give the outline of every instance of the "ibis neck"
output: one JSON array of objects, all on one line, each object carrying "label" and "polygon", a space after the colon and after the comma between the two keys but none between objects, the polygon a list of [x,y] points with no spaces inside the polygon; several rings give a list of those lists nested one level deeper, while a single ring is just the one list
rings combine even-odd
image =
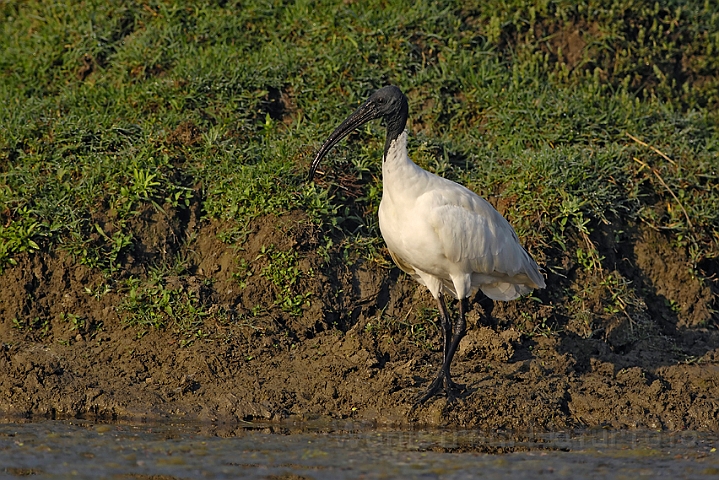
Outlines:
[{"label": "ibis neck", "polygon": [[388,140],[389,145],[386,149],[383,159],[383,175],[389,175],[399,172],[403,167],[410,164],[414,165],[407,153],[407,132],[402,132],[398,137],[393,140]]},{"label": "ibis neck", "polygon": [[[408,116],[408,106],[405,98],[399,110],[395,115],[385,117],[385,121],[387,130],[387,133],[384,151],[384,157],[387,158],[392,142],[397,140],[404,132]],[[404,138],[405,149],[406,151],[406,137]]]},{"label": "ibis neck", "polygon": [[392,141],[388,150],[383,159],[382,170],[383,193],[382,198],[386,208],[393,204],[397,205],[415,201],[427,188],[427,178],[430,174],[423,170],[412,161],[408,155],[407,148],[407,133],[404,132]]}]

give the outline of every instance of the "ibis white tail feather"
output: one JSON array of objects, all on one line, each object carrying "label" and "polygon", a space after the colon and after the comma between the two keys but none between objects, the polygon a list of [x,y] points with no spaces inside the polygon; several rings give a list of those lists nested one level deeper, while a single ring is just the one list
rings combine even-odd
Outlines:
[{"label": "ibis white tail feather", "polygon": [[[511,279],[505,280],[501,280],[496,278],[492,281],[485,275],[481,275],[481,281],[477,281],[479,276],[474,276],[471,287],[470,296],[475,294],[479,288],[489,299],[496,300],[509,301],[531,292],[536,288],[544,288],[544,281],[540,284],[534,284],[527,275],[519,275]],[[455,298],[459,298],[455,286],[451,280],[447,279],[442,279],[442,290]],[[426,283],[418,279],[415,274],[411,276],[425,286]]]},{"label": "ibis white tail feather", "polygon": [[531,292],[533,288],[526,285],[501,282],[498,282],[493,284],[486,284],[481,286],[480,288],[487,297],[493,300],[509,301]]}]

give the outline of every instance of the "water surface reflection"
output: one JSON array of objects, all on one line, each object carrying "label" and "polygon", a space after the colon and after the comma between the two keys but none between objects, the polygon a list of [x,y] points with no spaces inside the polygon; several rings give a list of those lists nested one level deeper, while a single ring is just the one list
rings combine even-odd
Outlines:
[{"label": "water surface reflection", "polygon": [[443,479],[504,478],[510,475],[519,478],[632,478],[639,476],[678,478],[702,478],[719,473],[718,435],[693,432],[614,431],[600,429],[569,432],[537,433],[484,432],[475,430],[399,430],[371,428],[353,423],[323,421],[266,425],[258,424],[143,423],[139,424],[86,422],[73,420],[0,424],[0,475],[7,477],[31,475],[35,478],[303,478],[311,479],[362,478],[439,478]]}]

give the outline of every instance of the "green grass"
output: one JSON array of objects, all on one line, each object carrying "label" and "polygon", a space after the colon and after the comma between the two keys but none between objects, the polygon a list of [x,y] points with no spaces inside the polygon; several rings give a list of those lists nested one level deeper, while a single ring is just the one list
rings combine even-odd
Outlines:
[{"label": "green grass", "polygon": [[[381,247],[376,217],[381,191],[379,169],[383,140],[383,128],[376,122],[336,148],[327,160],[322,185],[305,183],[308,161],[325,136],[375,88],[394,82],[410,97],[411,155],[419,165],[467,185],[482,195],[500,197],[504,212],[533,254],[552,272],[568,274],[559,254],[567,251],[576,264],[608,280],[618,274],[601,257],[593,234],[600,228],[644,223],[667,234],[678,249],[686,251],[697,274],[702,275],[719,255],[719,6],[714,2],[618,0],[599,2],[500,0],[469,2],[175,2],[170,0],[145,2],[3,2],[0,11],[0,270],[9,267],[20,253],[60,249],[113,278],[127,278],[124,260],[138,240],[131,224],[144,209],[185,209],[198,200],[206,217],[225,220],[237,226],[223,235],[229,243],[242,241],[248,219],[302,208],[310,221],[333,235],[323,254],[341,251],[376,258]],[[163,288],[160,277],[126,280],[130,305],[151,288]],[[298,314],[301,301],[283,292],[287,310]],[[139,323],[164,324],[163,318],[148,317]],[[191,296],[181,300],[194,309]]]}]

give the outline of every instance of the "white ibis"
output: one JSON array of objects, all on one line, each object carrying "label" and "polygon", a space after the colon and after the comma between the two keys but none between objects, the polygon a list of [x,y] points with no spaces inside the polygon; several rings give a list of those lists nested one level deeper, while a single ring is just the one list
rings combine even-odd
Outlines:
[{"label": "white ibis", "polygon": [[[479,289],[492,300],[512,300],[535,289],[545,287],[545,280],[536,263],[521,245],[513,228],[487,201],[463,186],[424,170],[411,161],[407,152],[407,135],[405,127],[408,116],[408,100],[397,86],[387,86],[376,91],[345,120],[339,125],[324,143],[312,162],[309,175],[312,179],[322,159],[332,147],[358,127],[374,119],[384,118],[387,131],[382,168],[383,192],[379,210],[380,230],[394,262],[415,280],[428,288],[437,303],[443,331],[443,362],[438,374],[425,395],[419,399],[420,404],[439,393],[443,387],[450,402],[464,388],[452,381],[450,370],[453,357],[466,331],[465,315],[468,308],[468,298]],[[450,294],[459,300],[459,318],[452,324],[442,294]]]}]

